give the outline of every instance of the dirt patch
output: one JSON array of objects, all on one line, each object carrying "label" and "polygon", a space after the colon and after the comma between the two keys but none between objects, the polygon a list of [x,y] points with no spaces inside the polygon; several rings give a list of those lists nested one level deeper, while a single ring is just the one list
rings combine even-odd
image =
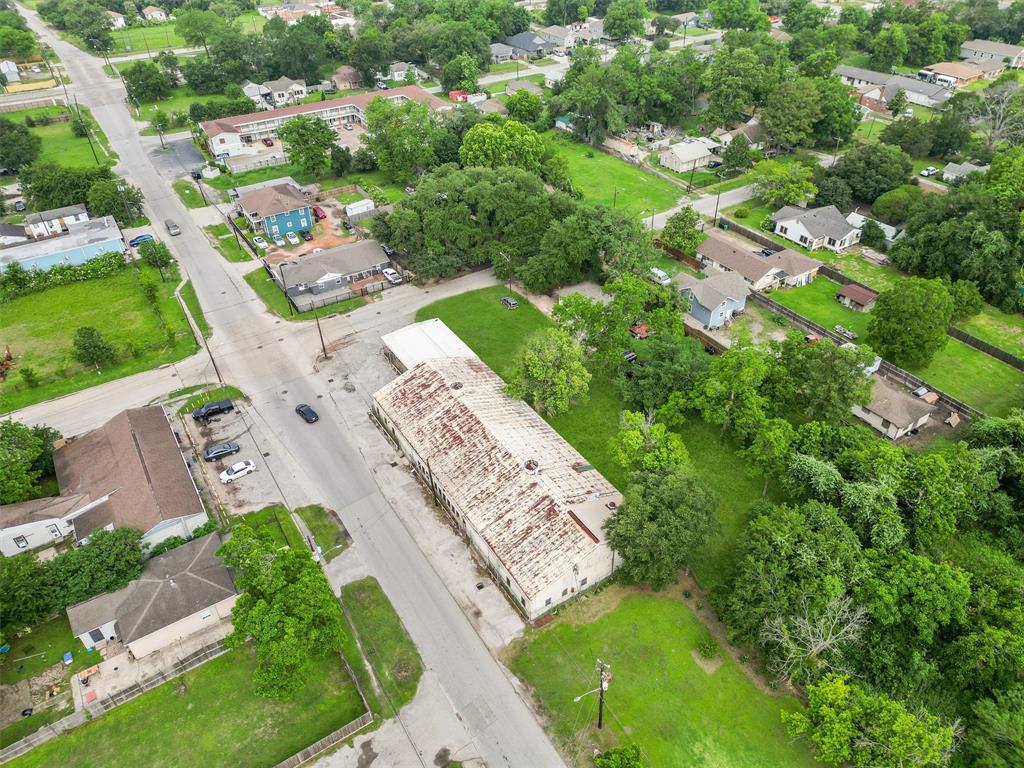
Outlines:
[{"label": "dirt patch", "polygon": [[29,689],[29,682],[24,679],[15,684],[0,686],[0,727],[4,727],[22,718],[21,711],[32,706],[32,699]]},{"label": "dirt patch", "polygon": [[708,675],[714,674],[721,666],[725,662],[722,658],[717,656],[709,659],[703,657],[696,649],[691,649],[691,656],[696,664]]}]

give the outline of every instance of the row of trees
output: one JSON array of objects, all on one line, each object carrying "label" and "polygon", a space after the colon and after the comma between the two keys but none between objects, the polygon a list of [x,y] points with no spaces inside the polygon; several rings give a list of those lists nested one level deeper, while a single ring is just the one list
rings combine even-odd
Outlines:
[{"label": "row of trees", "polygon": [[68,167],[49,162],[36,162],[21,168],[18,177],[26,203],[35,210],[47,210],[77,204],[86,203],[93,216],[113,216],[121,225],[129,225],[143,216],[143,198],[141,190],[113,174],[109,168],[104,166],[92,168]]},{"label": "row of trees", "polygon": [[36,43],[35,38],[31,31],[27,29],[27,24],[22,16],[16,12],[12,2],[1,2],[0,7],[0,58],[6,57],[25,58],[31,55],[36,49]]}]

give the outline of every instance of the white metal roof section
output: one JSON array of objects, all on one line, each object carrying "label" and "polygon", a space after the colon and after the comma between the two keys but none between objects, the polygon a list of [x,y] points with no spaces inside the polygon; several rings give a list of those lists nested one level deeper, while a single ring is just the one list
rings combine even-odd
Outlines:
[{"label": "white metal roof section", "polygon": [[454,357],[476,357],[474,352],[438,318],[428,320],[412,324],[383,336],[381,341],[405,370],[409,369],[421,362],[432,359]]}]

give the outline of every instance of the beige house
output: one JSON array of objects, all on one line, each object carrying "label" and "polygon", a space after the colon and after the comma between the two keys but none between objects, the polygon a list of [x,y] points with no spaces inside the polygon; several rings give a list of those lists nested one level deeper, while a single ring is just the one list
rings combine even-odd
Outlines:
[{"label": "beige house", "polygon": [[215,553],[222,543],[218,533],[210,533],[148,560],[140,577],[118,591],[103,594],[68,608],[67,612],[72,632],[87,649],[104,648],[108,643],[121,642],[137,660],[222,621],[229,620],[238,594],[234,587],[231,571]]},{"label": "beige house", "polygon": [[162,22],[167,21],[169,17],[166,11],[158,7],[150,5],[143,8],[141,13],[144,19],[154,21]]},{"label": "beige house", "polygon": [[721,145],[712,139],[702,138],[687,138],[666,148],[659,153],[658,157],[661,165],[673,171],[680,173],[688,172],[694,169],[706,167],[714,158],[714,151]]},{"label": "beige house", "polygon": [[363,83],[361,74],[353,67],[349,65],[342,65],[334,72],[333,79],[336,88],[340,91],[349,90],[362,87]]},{"label": "beige house", "polygon": [[854,406],[851,412],[891,440],[900,439],[912,430],[917,429],[925,425],[936,410],[934,406],[892,385],[877,375],[873,375],[872,399],[866,406]]}]

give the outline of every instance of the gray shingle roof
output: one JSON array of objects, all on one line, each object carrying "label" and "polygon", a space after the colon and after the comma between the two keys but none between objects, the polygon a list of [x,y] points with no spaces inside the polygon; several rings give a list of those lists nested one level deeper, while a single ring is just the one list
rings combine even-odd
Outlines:
[{"label": "gray shingle roof", "polygon": [[50,221],[61,218],[80,215],[88,212],[84,204],[76,204],[32,214],[26,217],[25,222],[30,225]]},{"label": "gray shingle roof", "polygon": [[835,68],[835,72],[841,76],[876,84],[877,85],[883,85],[892,75],[880,72],[863,68],[844,65],[840,65]]},{"label": "gray shingle roof", "polygon": [[1024,53],[1024,47],[992,41],[976,39],[964,42],[961,46],[961,52],[979,51],[987,54],[1013,58]]},{"label": "gray shingle roof", "polygon": [[389,259],[376,240],[362,240],[328,249],[319,254],[303,256],[296,264],[286,262],[278,268],[278,274],[283,273],[286,286],[314,283],[328,274],[349,275],[367,271],[376,266],[389,263]]},{"label": "gray shingle roof", "polygon": [[763,259],[746,250],[740,249],[731,242],[715,233],[711,233],[707,239],[696,248],[698,254],[727,268],[756,283],[771,272],[773,268]]},{"label": "gray shingle roof", "polygon": [[554,48],[554,44],[544,39],[538,35],[529,31],[525,31],[509,37],[503,41],[508,45],[529,52],[535,52],[545,50],[550,50]]},{"label": "gray shingle roof", "polygon": [[701,280],[682,273],[686,279],[677,281],[677,284],[682,283],[682,291],[688,291],[695,301],[710,311],[715,309],[728,299],[739,301],[746,297],[750,291],[742,276],[734,272],[713,274]]},{"label": "gray shingle roof", "polygon": [[826,206],[818,208],[806,209],[793,206],[786,206],[772,214],[772,221],[781,222],[792,220],[799,221],[814,238],[829,237],[838,241],[855,229],[835,206]]},{"label": "gray shingle roof", "polygon": [[902,428],[911,426],[924,416],[933,413],[936,409],[924,401],[894,387],[878,376],[874,376],[871,401],[865,409]]},{"label": "gray shingle roof", "polygon": [[942,103],[951,98],[952,92],[943,86],[927,82],[914,78],[901,75],[894,75],[887,80],[884,87],[884,95],[887,100],[892,98],[901,89],[908,93],[918,94],[938,103]]}]

